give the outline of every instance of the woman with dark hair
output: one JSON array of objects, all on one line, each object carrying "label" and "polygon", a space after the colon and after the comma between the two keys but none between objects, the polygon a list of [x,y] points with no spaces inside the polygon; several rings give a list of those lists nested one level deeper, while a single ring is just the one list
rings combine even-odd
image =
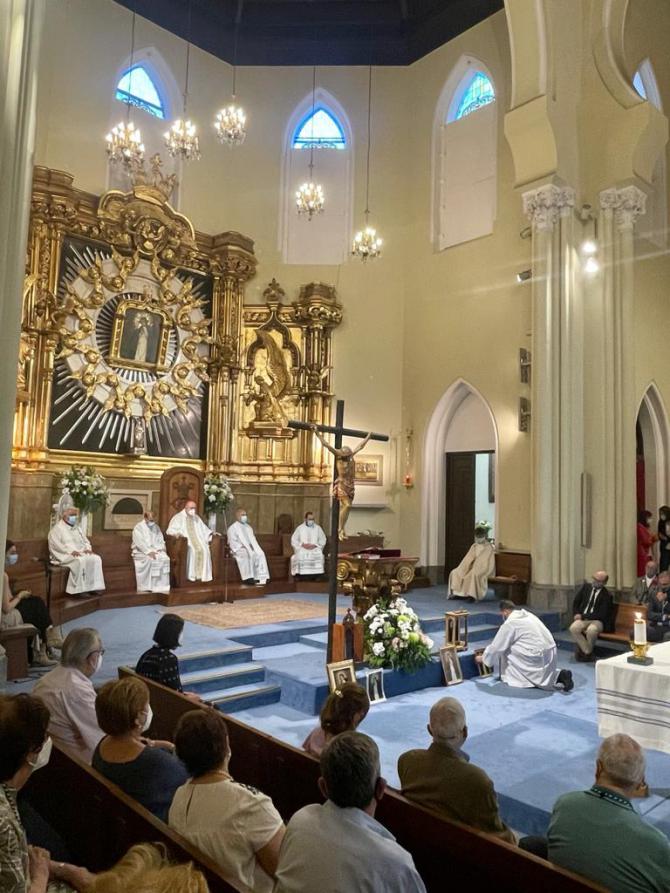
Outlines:
[{"label": "woman with dark hair", "polygon": [[638,512],[637,529],[637,577],[644,577],[646,564],[651,558],[651,549],[657,538],[649,529],[652,513],[643,509]]},{"label": "woman with dark hair", "polygon": [[235,782],[227,770],[231,755],[227,726],[222,715],[213,708],[192,710],[182,715],[177,724],[175,735],[175,751],[191,775],[191,780],[176,791],[169,813],[169,825],[218,863],[227,882],[243,893],[271,893],[281,845],[285,830],[282,819],[269,798],[255,789]]},{"label": "woman with dark hair", "polygon": [[182,645],[184,621],[179,615],[168,613],[162,616],[157,625],[153,637],[154,645],[141,656],[136,667],[136,672],[140,675],[180,692],[195,700],[202,700],[196,693],[183,691],[180,674],[178,660],[173,650]]},{"label": "woman with dark hair", "polygon": [[370,704],[369,698],[365,689],[357,684],[351,682],[345,684],[340,688],[329,695],[320,712],[320,725],[313,729],[303,743],[302,748],[312,755],[318,758],[328,742],[337,735],[346,731],[354,731],[366,716],[369,710]]},{"label": "woman with dark hair", "polygon": [[51,881],[63,881],[78,890],[87,889],[94,878],[86,869],[65,863],[52,862],[46,850],[28,845],[17,807],[17,793],[25,785],[32,773],[48,764],[52,746],[51,738],[47,734],[49,712],[40,699],[26,694],[12,696],[0,695],[0,889],[14,893],[45,893]]},{"label": "woman with dark hair", "polygon": [[60,649],[64,643],[54,627],[46,605],[43,600],[26,590],[21,590],[15,597],[12,592],[6,568],[16,563],[18,559],[18,553],[14,542],[6,539],[5,561],[0,622],[0,628],[11,627],[26,623],[36,627],[39,634],[39,647],[33,648],[32,643],[28,643],[28,654],[30,665],[46,667],[55,666],[57,662],[51,656],[52,649]]},{"label": "woman with dark hair", "polygon": [[659,517],[657,531],[659,546],[659,563],[658,568],[660,572],[666,571],[670,566],[670,506],[662,505],[659,509]]}]

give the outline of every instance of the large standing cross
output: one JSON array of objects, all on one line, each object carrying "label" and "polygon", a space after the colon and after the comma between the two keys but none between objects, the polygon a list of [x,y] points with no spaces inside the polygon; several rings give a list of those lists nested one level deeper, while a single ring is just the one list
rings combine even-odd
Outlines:
[{"label": "large standing cross", "polygon": [[[340,506],[339,499],[334,496],[332,500],[331,513],[331,547],[329,569],[328,643],[327,652],[328,663],[332,661],[333,634],[332,629],[336,621],[337,595],[337,569],[339,545],[339,522]],[[304,430],[313,430],[323,433],[334,433],[334,441],[333,448],[337,450],[342,449],[342,436],[365,438],[369,440],[385,442],[389,441],[389,436],[344,427],[344,400],[338,400],[336,404],[335,426],[319,425],[315,426],[308,423],[292,420],[288,422],[289,427]],[[337,459],[334,463],[334,482],[338,478]]]}]

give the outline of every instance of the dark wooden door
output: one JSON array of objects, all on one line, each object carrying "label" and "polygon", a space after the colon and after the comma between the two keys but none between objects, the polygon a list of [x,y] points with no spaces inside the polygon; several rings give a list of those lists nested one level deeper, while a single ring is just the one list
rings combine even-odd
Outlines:
[{"label": "dark wooden door", "polygon": [[476,452],[454,452],[446,454],[445,569],[445,583],[451,570],[458,565],[472,544],[475,519],[475,472]]}]

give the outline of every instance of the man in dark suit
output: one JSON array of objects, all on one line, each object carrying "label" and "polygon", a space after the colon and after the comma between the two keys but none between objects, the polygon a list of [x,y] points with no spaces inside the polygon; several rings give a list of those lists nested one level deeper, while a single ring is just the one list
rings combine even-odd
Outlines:
[{"label": "man in dark suit", "polygon": [[585,582],[574,598],[573,607],[573,621],[569,628],[570,633],[576,644],[575,656],[577,660],[589,662],[594,660],[593,653],[597,637],[602,631],[610,631],[613,611],[613,599],[605,585],[608,580],[608,574],[604,571],[599,571],[594,574],[591,582]]},{"label": "man in dark suit", "polygon": [[631,591],[630,602],[640,605],[647,605],[653,602],[656,591],[658,587],[657,566],[655,561],[651,559],[646,563],[645,570],[645,574],[637,579]]}]

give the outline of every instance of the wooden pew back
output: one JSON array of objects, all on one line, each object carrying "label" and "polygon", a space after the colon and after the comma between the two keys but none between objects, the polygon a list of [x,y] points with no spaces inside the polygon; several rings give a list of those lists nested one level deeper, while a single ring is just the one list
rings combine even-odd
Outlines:
[{"label": "wooden pew back", "polygon": [[616,641],[624,643],[630,641],[634,624],[636,613],[641,613],[646,620],[647,612],[647,606],[621,602],[615,605],[615,623],[613,632],[604,632],[600,634],[598,638],[610,641]]}]

